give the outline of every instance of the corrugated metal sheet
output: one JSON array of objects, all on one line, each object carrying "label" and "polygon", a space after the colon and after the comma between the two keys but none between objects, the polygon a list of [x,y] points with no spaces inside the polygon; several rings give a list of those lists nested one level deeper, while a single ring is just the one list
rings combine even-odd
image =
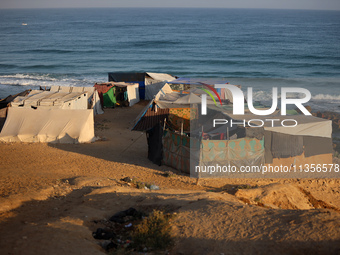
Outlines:
[{"label": "corrugated metal sheet", "polygon": [[132,130],[137,131],[144,131],[148,130],[152,128],[157,124],[160,123],[163,125],[164,123],[164,119],[168,117],[169,113],[169,109],[162,109],[158,108],[156,112],[150,108],[149,108],[145,114],[137,124]]}]

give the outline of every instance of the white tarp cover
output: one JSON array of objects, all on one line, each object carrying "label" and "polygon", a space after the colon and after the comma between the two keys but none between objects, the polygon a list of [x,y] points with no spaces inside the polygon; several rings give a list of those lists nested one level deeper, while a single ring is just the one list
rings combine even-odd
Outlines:
[{"label": "white tarp cover", "polygon": [[[13,107],[20,106],[31,108],[31,106],[44,108],[46,109],[51,108],[74,109],[89,109],[88,104],[90,103],[95,115],[104,113],[101,107],[100,100],[98,93],[94,87],[71,87],[51,86],[51,91],[33,90],[27,96],[23,97],[17,97],[11,104]],[[61,90],[59,89],[64,88]]]},{"label": "white tarp cover", "polygon": [[[239,122],[245,120],[247,121],[252,120],[262,120],[264,123],[264,129],[270,131],[277,132],[285,134],[293,135],[312,136],[332,138],[332,121],[312,116],[298,115],[291,115],[283,116],[278,113],[277,114],[268,116],[260,116],[251,114],[239,115],[235,115],[228,113],[226,115]],[[287,126],[294,126],[294,121],[288,121],[288,119],[294,119],[298,124],[294,127],[285,127],[281,125],[282,121],[287,120],[283,124]],[[252,121],[252,125],[260,124],[260,121]],[[272,127],[272,122],[274,123],[274,127]],[[276,120],[271,122],[270,119]]]},{"label": "white tarp cover", "polygon": [[137,83],[135,84],[126,84],[127,88],[128,98],[129,106],[132,106],[140,101],[139,92],[139,84]]},{"label": "white tarp cover", "polygon": [[58,109],[40,109],[9,107],[6,121],[0,135],[0,141],[7,142],[37,142],[60,143],[86,143],[95,141],[94,130],[93,109],[80,110]]},{"label": "white tarp cover", "polygon": [[145,81],[145,99],[148,100],[152,100],[154,97],[166,83],[166,82],[171,81],[177,79],[171,75],[163,73],[154,73],[148,72],[146,73],[149,77],[146,76]]},{"label": "white tarp cover", "polygon": [[190,104],[201,103],[201,98],[192,93],[191,93],[187,95],[186,95],[182,97],[181,97],[175,101],[173,102],[176,104]]},{"label": "white tarp cover", "polygon": [[[287,127],[279,126],[271,127],[265,126],[264,129],[267,130],[281,133],[286,134],[293,135],[314,136],[332,138],[332,121],[324,119],[311,116],[297,115],[291,116],[280,116],[279,120],[288,119],[293,119],[297,121],[298,125],[295,127]],[[286,125],[291,125],[295,123],[290,122],[289,124],[287,121]]]},{"label": "white tarp cover", "polygon": [[160,81],[167,81],[167,82],[177,79],[173,76],[165,73],[158,73],[146,72],[146,74],[152,78],[152,79]]},{"label": "white tarp cover", "polygon": [[94,87],[66,87],[52,85],[50,91],[55,92],[62,91],[73,92],[87,92],[87,101],[92,104],[92,107],[91,107],[94,111],[94,115],[101,114],[105,113],[104,112],[102,109],[98,92]]}]

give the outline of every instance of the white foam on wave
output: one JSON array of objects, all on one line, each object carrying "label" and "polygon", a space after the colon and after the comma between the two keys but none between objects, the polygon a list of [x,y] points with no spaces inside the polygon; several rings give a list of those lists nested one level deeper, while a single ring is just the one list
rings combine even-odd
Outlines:
[{"label": "white foam on wave", "polygon": [[[272,91],[254,91],[253,94],[254,101],[267,101],[272,99]],[[312,93],[312,100],[340,100],[340,95],[321,94],[313,95]],[[301,98],[305,97],[305,95],[300,93],[287,93],[287,98]],[[281,98],[280,92],[278,95],[278,98]],[[247,95],[247,93],[244,94]]]},{"label": "white foam on wave", "polygon": [[[313,111],[329,111],[340,112],[340,95],[320,94],[316,94],[318,95],[312,95],[312,96],[311,100],[307,103],[305,104],[311,106]],[[264,91],[260,90],[262,91],[254,91],[253,94],[253,101],[258,101],[262,104],[267,106],[271,106],[272,104],[272,91],[268,90],[269,91]],[[288,99],[289,98],[303,98],[304,96],[303,94],[295,93],[291,93],[287,94]],[[280,100],[281,96],[279,93],[278,98]],[[246,99],[247,97],[247,93],[245,93]],[[278,107],[280,107],[280,101],[279,103]]]},{"label": "white foam on wave", "polygon": [[15,86],[50,86],[54,85],[61,86],[92,86],[95,82],[94,80],[82,78],[77,79],[77,78],[66,77],[62,77],[58,78],[54,77],[49,74],[14,74],[12,75],[0,75],[0,84],[4,85]]},{"label": "white foam on wave", "polygon": [[313,95],[312,99],[317,100],[340,100],[340,95],[336,95],[322,94],[318,94],[314,96]]}]

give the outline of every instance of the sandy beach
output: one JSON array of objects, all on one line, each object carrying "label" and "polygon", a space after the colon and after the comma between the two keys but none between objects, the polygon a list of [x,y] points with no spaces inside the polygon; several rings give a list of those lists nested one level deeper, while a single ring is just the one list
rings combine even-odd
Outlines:
[{"label": "sandy beach", "polygon": [[[177,215],[173,222],[173,232],[176,238],[174,247],[165,254],[340,254],[340,179],[201,179],[196,186],[196,180],[169,167],[152,164],[147,158],[147,146],[145,133],[130,131],[132,122],[145,105],[144,101],[133,106],[111,109],[106,109],[104,114],[95,116],[95,133],[101,140],[91,144],[78,144],[0,143],[0,254],[105,254],[105,251],[92,236],[92,232],[99,228],[98,221],[109,218],[117,212],[133,207],[139,210],[149,212],[156,209]],[[125,176],[160,186],[160,190],[141,190],[122,180]],[[163,174],[167,171],[172,171],[174,175],[167,177]]]}]

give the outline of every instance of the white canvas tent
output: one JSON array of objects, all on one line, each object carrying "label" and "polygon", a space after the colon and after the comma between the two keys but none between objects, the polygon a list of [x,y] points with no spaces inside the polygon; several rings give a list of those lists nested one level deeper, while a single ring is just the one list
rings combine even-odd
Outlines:
[{"label": "white canvas tent", "polygon": [[94,142],[95,138],[94,133],[93,109],[78,110],[60,109],[38,109],[19,107],[9,107],[6,122],[0,134],[0,141],[7,142],[37,142],[60,143],[83,143]]},{"label": "white canvas tent", "polygon": [[[94,112],[100,113],[101,107],[96,107],[96,97],[100,102],[98,94],[93,88],[81,87],[74,89],[71,87],[63,87],[62,89],[58,87],[48,91],[34,90],[25,97],[18,97],[12,102],[8,110],[6,121],[0,134],[0,141],[9,142],[37,142],[60,143],[84,143],[95,141],[94,130]],[[88,95],[92,93],[92,105],[88,103],[89,99]]]}]

